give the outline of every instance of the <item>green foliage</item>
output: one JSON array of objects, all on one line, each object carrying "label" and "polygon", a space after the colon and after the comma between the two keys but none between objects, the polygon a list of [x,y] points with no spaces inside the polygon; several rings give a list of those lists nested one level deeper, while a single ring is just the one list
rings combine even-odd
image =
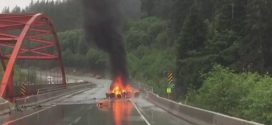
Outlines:
[{"label": "green foliage", "polygon": [[185,20],[190,9],[193,4],[193,1],[191,0],[176,0],[173,5],[171,9],[170,14],[171,26],[175,34],[179,34],[181,31],[184,23],[184,19]]},{"label": "green foliage", "polygon": [[178,94],[185,95],[186,91],[191,87],[192,88],[199,88],[201,85],[200,73],[205,72],[209,67],[214,60],[210,55],[203,55],[202,53],[207,37],[206,33],[207,31],[206,25],[202,19],[200,18],[199,11],[195,8],[193,8],[190,13],[187,17],[184,22],[184,25],[180,34],[180,35],[176,41],[178,46],[177,47],[177,67],[176,72],[177,76],[177,80],[176,84],[178,88],[177,89]]},{"label": "green foliage", "polygon": [[[271,15],[271,8],[272,2],[266,0],[262,1],[255,0],[251,1],[245,0],[221,0],[223,1],[207,0],[203,1],[199,0],[192,1],[180,0],[175,2],[170,20],[171,20],[171,31],[176,31],[176,35],[173,37],[177,43],[177,67],[176,71],[178,78],[176,83],[178,87],[178,96],[184,97],[188,89],[197,89],[202,86],[203,82],[202,74],[211,70],[211,66],[215,63],[230,67],[238,72],[249,71],[264,73],[272,71],[271,44],[272,37],[268,33],[272,31],[271,25],[272,19],[267,15]],[[204,9],[209,7],[212,9]]]},{"label": "green foliage", "polygon": [[141,0],[142,5],[141,3],[142,12],[144,17],[155,16],[164,18],[168,18],[169,16],[169,11],[173,5],[173,0],[166,0],[168,1],[162,0]]},{"label": "green foliage", "polygon": [[87,61],[87,66],[88,64],[90,68],[93,69],[101,69],[105,68],[107,60],[105,59],[107,59],[107,55],[101,51],[94,49],[89,49],[86,55]]},{"label": "green foliage", "polygon": [[128,58],[129,70],[133,79],[139,80],[147,84],[152,87],[156,92],[161,94],[165,94],[165,90],[167,85],[166,76],[166,72],[175,68],[175,55],[173,54],[175,51],[174,44],[170,42],[169,37],[168,31],[167,22],[156,17],[149,17],[140,20],[128,22],[126,26],[127,27],[125,33],[127,42]]},{"label": "green foliage", "polygon": [[[16,81],[25,81],[26,77],[26,74],[22,72],[20,68],[17,66],[16,66],[14,74],[15,74],[14,79]],[[1,76],[3,76],[2,74]]]},{"label": "green foliage", "polygon": [[[14,72],[14,79],[15,85],[22,82],[27,80],[28,82],[32,83],[36,83],[37,79],[36,72],[31,70],[30,72],[23,72],[19,66],[17,64],[14,69],[15,69]],[[0,79],[1,81],[4,73],[2,66],[0,68],[0,73],[1,79]]]},{"label": "green foliage", "polygon": [[[84,16],[83,12],[84,8],[82,6],[82,0],[57,0],[59,1],[51,0],[40,0],[36,1],[32,1],[26,8],[21,8],[17,6],[14,8],[9,8],[7,7],[2,10],[1,9],[2,13],[44,13],[48,15],[53,21],[55,26],[56,26],[57,31],[62,32],[64,31],[78,29],[83,27],[84,21]],[[140,17],[141,13],[141,2],[138,0],[120,0],[120,9],[124,17],[130,19],[136,19]]]},{"label": "green foliage", "polygon": [[62,52],[65,67],[66,66],[71,67],[88,70],[97,71],[97,70],[102,71],[104,70],[106,65],[107,59],[107,57],[105,53],[89,46],[92,46],[88,44],[89,43],[84,40],[84,35],[82,31],[80,30],[70,30],[72,31],[67,31],[58,33],[59,38],[63,49]]},{"label": "green foliage", "polygon": [[179,60],[178,59],[177,64],[180,64],[177,67],[177,71],[176,73],[177,79],[176,86],[177,84],[176,92],[177,90],[178,94],[183,94],[178,96],[184,99],[184,95],[186,95],[186,92],[191,89],[197,89],[201,87],[202,85],[202,81],[201,74],[203,74],[207,72],[211,69],[213,63],[216,61],[217,57],[216,55],[208,55],[206,56],[201,56],[197,57],[187,58],[183,60]]},{"label": "green foliage", "polygon": [[155,91],[159,93],[164,94],[163,92],[165,89],[167,84],[166,77],[167,79],[166,73],[170,68],[174,68],[173,66],[175,57],[169,52],[162,52],[158,50],[151,50],[149,54],[144,55],[141,59],[133,54],[129,54],[129,68],[131,72],[132,77],[138,80],[141,80],[147,82],[147,84],[148,84],[153,87]]},{"label": "green foliage", "polygon": [[134,50],[138,47],[140,46],[151,47],[160,47],[158,46],[156,45],[162,45],[161,47],[166,47],[163,45],[168,44],[169,45],[170,44],[167,37],[168,34],[166,33],[167,27],[167,22],[156,17],[150,17],[135,21],[129,21],[126,25],[127,28],[125,32],[126,36],[127,46],[127,48],[129,51]]},{"label": "green foliage", "polygon": [[272,106],[272,98],[271,100],[272,92],[272,78],[269,76],[263,76],[261,80],[256,83],[255,88],[250,91],[247,96],[243,101],[243,105],[242,110],[238,110],[242,112],[241,116],[245,118],[260,122],[268,125],[272,124],[272,112],[271,114]]},{"label": "green foliage", "polygon": [[272,65],[272,60],[271,56],[272,56],[271,50],[272,46],[271,40],[272,38],[270,34],[272,30],[272,24],[271,26],[272,20],[271,16],[272,9],[271,4],[272,6],[272,1],[266,0],[250,0],[252,1],[248,1],[247,8],[247,12],[246,29],[245,34],[244,41],[241,42],[241,46],[242,46],[239,53],[241,57],[239,61],[240,66],[252,71],[257,71],[265,73],[267,72],[271,72],[272,70],[271,63]]},{"label": "green foliage", "polygon": [[210,72],[203,75],[204,79],[203,85],[198,91],[192,90],[187,96],[186,101],[190,104],[203,108],[214,111],[219,112],[230,115],[256,121],[267,124],[272,124],[271,115],[272,115],[271,110],[272,102],[271,98],[272,92],[271,87],[272,89],[272,77],[265,75],[260,75],[256,73],[237,73],[229,68],[225,68],[217,64]]},{"label": "green foliage", "polygon": [[203,48],[206,41],[206,33],[207,31],[206,26],[203,21],[200,17],[199,13],[197,10],[193,9],[191,12],[191,13],[185,20],[183,28],[177,40],[178,48],[178,55],[179,59],[182,59],[192,55],[188,54],[193,51],[198,52],[196,51],[200,51]]}]

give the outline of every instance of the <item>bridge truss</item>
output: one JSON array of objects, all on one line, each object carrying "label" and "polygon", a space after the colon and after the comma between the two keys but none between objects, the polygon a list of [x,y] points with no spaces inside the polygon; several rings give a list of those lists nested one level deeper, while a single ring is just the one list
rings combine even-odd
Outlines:
[{"label": "bridge truss", "polygon": [[61,50],[57,35],[54,27],[51,21],[47,15],[40,13],[36,14],[0,14],[0,57],[2,66],[4,71],[1,83],[0,90],[0,96],[4,98],[13,98],[13,92],[14,94],[13,86],[14,88],[13,81],[13,77],[16,61],[21,60],[53,60],[57,61],[61,71],[62,79],[62,84],[66,85],[66,81],[63,63],[62,61]]}]

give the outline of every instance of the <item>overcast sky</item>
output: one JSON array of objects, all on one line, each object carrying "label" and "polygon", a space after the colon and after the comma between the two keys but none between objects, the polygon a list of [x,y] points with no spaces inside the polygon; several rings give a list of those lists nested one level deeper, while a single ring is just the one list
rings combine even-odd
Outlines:
[{"label": "overcast sky", "polygon": [[[17,5],[18,6],[22,8],[24,8],[28,5],[30,4],[31,0],[0,0],[0,13],[2,11],[4,7],[8,7],[12,9]],[[60,0],[52,0],[55,1],[62,1]],[[33,0],[34,2],[39,0]],[[49,0],[47,1],[52,1],[50,0]]]}]

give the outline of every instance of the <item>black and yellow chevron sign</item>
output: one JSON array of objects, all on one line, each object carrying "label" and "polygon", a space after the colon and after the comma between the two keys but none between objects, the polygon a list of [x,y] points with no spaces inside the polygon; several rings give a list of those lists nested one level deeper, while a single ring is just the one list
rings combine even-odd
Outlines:
[{"label": "black and yellow chevron sign", "polygon": [[171,73],[168,73],[168,83],[171,84],[173,83],[174,79],[173,73],[169,72]]},{"label": "black and yellow chevron sign", "polygon": [[27,89],[25,84],[22,84],[20,88],[20,93],[22,96],[26,96],[27,94]]}]

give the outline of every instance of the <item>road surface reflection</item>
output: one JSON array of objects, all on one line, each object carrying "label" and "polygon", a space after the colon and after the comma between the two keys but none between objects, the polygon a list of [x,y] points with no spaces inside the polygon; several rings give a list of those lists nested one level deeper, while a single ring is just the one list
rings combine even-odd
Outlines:
[{"label": "road surface reflection", "polygon": [[109,102],[109,106],[103,109],[98,108],[95,104],[82,104],[64,105],[60,105],[51,107],[46,109],[40,110],[31,114],[23,114],[19,117],[14,118],[10,118],[2,125],[143,125],[147,124],[141,119],[141,117],[138,112],[135,110],[133,105],[129,101],[125,100],[117,100]]},{"label": "road surface reflection", "polygon": [[130,120],[131,113],[133,109],[133,105],[131,103],[122,101],[123,100],[117,100],[112,103],[112,109],[115,125],[130,125],[129,118]]}]

